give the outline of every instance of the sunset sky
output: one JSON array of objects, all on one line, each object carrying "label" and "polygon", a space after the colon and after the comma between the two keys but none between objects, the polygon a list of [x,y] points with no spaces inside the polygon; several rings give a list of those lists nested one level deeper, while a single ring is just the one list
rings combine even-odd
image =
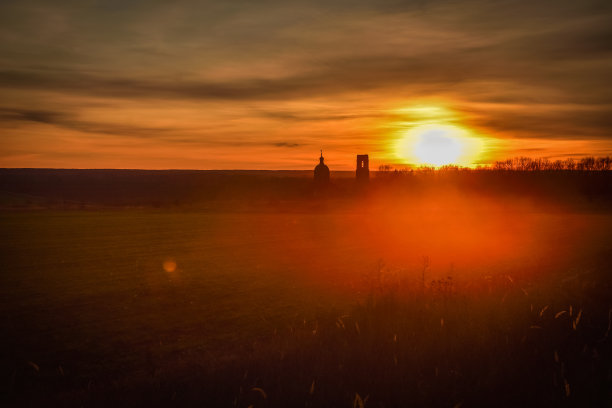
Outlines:
[{"label": "sunset sky", "polygon": [[561,158],[612,154],[612,2],[606,1],[487,1],[311,0],[231,1],[7,0],[0,2],[0,167],[191,169],[309,169],[316,165],[320,147],[332,171],[353,169],[355,154],[370,153],[372,166],[414,164],[412,145],[404,141],[428,128],[458,129],[473,149],[465,164],[477,164],[514,156]]}]

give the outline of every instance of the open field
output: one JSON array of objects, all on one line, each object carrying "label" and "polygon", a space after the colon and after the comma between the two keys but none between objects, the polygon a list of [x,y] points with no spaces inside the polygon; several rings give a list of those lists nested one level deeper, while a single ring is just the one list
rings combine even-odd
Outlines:
[{"label": "open field", "polygon": [[540,209],[528,200],[468,195],[446,190],[433,201],[429,195],[409,202],[373,199],[344,202],[328,201],[286,202],[245,212],[243,204],[210,210],[179,208],[138,208],[6,210],[0,216],[0,314],[2,318],[2,388],[9,404],[90,406],[143,404],[217,406],[364,406],[422,406],[554,404],[604,406],[611,402],[612,360],[610,332],[612,249],[612,214],[595,205],[596,210]]}]

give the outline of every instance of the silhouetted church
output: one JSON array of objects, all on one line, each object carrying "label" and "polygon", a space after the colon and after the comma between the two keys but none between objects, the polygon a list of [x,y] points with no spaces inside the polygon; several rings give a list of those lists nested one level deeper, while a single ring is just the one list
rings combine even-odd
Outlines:
[{"label": "silhouetted church", "polygon": [[328,166],[324,164],[324,160],[321,149],[320,163],[315,167],[314,172],[314,182],[317,187],[323,187],[328,185],[330,180],[330,172]]}]

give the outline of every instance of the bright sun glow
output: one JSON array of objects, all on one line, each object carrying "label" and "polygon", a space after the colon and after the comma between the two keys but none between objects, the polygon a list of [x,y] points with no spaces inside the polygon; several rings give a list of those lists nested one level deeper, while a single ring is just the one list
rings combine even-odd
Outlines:
[{"label": "bright sun glow", "polygon": [[446,165],[473,166],[475,160],[482,149],[482,142],[477,138],[470,136],[467,130],[453,125],[432,125],[417,126],[407,132],[400,138],[396,147],[396,153],[402,159],[417,164],[438,167]]},{"label": "bright sun glow", "polygon": [[418,159],[423,163],[439,166],[453,164],[457,161],[462,152],[462,146],[458,139],[449,134],[446,129],[438,128],[434,128],[425,131],[420,134],[414,146],[414,152]]}]

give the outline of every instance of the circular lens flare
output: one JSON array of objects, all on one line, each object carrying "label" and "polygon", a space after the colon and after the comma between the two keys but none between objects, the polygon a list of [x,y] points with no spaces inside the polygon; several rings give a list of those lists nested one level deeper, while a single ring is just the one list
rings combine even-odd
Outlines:
[{"label": "circular lens flare", "polygon": [[172,259],[166,259],[162,264],[163,269],[168,273],[172,273],[176,271],[177,266],[176,261],[175,261]]}]

